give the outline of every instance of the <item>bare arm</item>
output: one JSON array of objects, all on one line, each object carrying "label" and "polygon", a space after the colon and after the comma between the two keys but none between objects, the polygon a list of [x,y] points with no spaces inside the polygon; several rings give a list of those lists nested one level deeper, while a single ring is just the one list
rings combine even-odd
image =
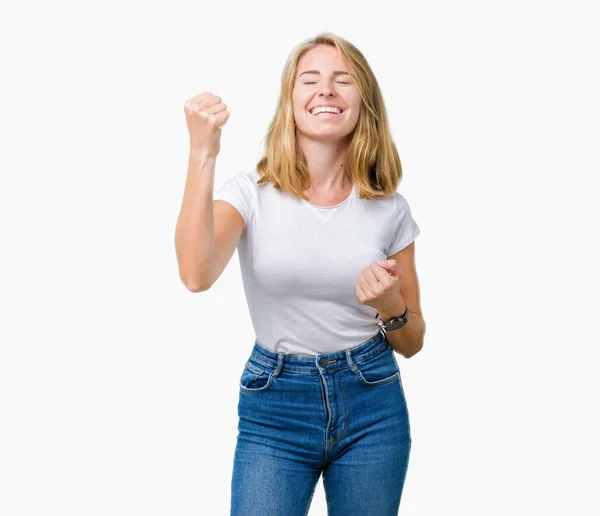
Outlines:
[{"label": "bare arm", "polygon": [[391,347],[406,358],[410,358],[416,354],[423,348],[426,326],[422,313],[420,298],[420,287],[415,262],[415,243],[411,242],[408,246],[388,258],[396,261],[398,265],[403,271],[402,281],[397,304],[390,313],[379,313],[380,320],[385,323],[393,317],[402,316],[407,306],[410,312],[407,323],[401,328],[387,333],[386,337]]},{"label": "bare arm", "polygon": [[204,154],[190,153],[184,196],[176,228],[175,240],[180,279],[191,292],[201,292],[209,289],[218,279],[231,259],[245,227],[245,221],[240,212],[229,203],[223,200],[213,200],[214,174],[216,157],[208,157]]},{"label": "bare arm", "polygon": [[195,292],[206,290],[212,283],[214,266],[215,244],[215,229],[213,209],[213,194],[216,157],[190,151],[185,189],[182,204],[178,218],[175,235],[175,241],[180,279],[190,291]]},{"label": "bare arm", "polygon": [[245,225],[243,216],[230,204],[221,200],[213,201],[213,193],[216,158],[220,150],[220,140],[222,128],[230,117],[227,107],[220,97],[209,92],[203,92],[184,103],[186,121],[190,136],[190,147],[187,176],[184,194],[175,232],[175,244],[180,278],[190,291],[197,292],[209,289],[224,270],[236,247]]}]

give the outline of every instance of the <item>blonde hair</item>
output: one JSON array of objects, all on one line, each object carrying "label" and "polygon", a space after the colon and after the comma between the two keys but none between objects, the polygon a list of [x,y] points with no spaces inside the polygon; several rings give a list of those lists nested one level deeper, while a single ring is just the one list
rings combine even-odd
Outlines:
[{"label": "blonde hair", "polygon": [[317,45],[324,44],[337,48],[350,62],[352,69],[348,70],[354,80],[362,100],[361,108],[355,129],[351,134],[345,169],[361,198],[386,197],[395,193],[402,177],[401,162],[390,132],[386,110],[378,83],[365,57],[353,44],[327,31],[305,41],[293,49],[286,62],[281,77],[281,90],[275,114],[265,136],[266,152],[255,167],[260,176],[258,184],[270,181],[276,189],[286,192],[297,198],[307,199],[303,192],[311,183],[304,156],[296,142],[295,124],[292,102],[292,94],[299,62],[302,56]]}]

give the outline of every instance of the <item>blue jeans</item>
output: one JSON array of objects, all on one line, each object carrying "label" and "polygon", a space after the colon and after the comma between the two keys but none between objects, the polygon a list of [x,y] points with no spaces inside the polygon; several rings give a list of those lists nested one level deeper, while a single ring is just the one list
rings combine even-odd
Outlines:
[{"label": "blue jeans", "polygon": [[240,378],[238,411],[239,421],[231,487],[231,516],[307,516],[319,477],[322,473],[329,516],[397,516],[407,470],[411,445],[409,417],[397,360],[383,333],[379,332],[361,345],[337,353],[323,354],[313,357],[272,352],[256,340]]}]

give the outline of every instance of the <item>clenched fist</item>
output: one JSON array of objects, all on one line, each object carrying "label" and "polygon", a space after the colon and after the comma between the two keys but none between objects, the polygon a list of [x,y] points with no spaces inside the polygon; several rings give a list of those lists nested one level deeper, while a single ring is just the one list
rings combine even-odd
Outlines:
[{"label": "clenched fist", "polygon": [[229,118],[230,114],[227,110],[226,104],[222,102],[222,98],[209,92],[204,92],[185,102],[184,107],[185,116],[190,138],[190,152],[200,153],[206,156],[216,157],[220,150],[220,144],[221,130]]},{"label": "clenched fist", "polygon": [[362,271],[358,277],[356,287],[356,295],[358,300],[363,304],[373,307],[380,313],[395,313],[404,302],[400,293],[401,281],[404,271],[398,266],[396,260],[380,260],[371,264]]}]

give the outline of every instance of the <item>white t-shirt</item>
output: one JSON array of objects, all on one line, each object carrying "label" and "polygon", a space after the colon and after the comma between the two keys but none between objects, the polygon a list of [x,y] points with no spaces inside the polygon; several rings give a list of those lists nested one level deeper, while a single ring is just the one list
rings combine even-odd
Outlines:
[{"label": "white t-shirt", "polygon": [[360,199],[354,185],[349,197],[337,205],[328,207],[316,206],[275,189],[270,182],[258,186],[259,173],[242,171],[223,183],[213,198],[227,201],[239,211],[247,223],[237,247],[245,294],[256,337],[260,344],[273,351],[307,356],[337,352],[356,346],[373,337],[379,331],[377,310],[359,301],[356,295],[357,278],[364,268],[401,250],[414,240],[421,231],[412,217],[407,200],[398,192],[388,199]]}]

